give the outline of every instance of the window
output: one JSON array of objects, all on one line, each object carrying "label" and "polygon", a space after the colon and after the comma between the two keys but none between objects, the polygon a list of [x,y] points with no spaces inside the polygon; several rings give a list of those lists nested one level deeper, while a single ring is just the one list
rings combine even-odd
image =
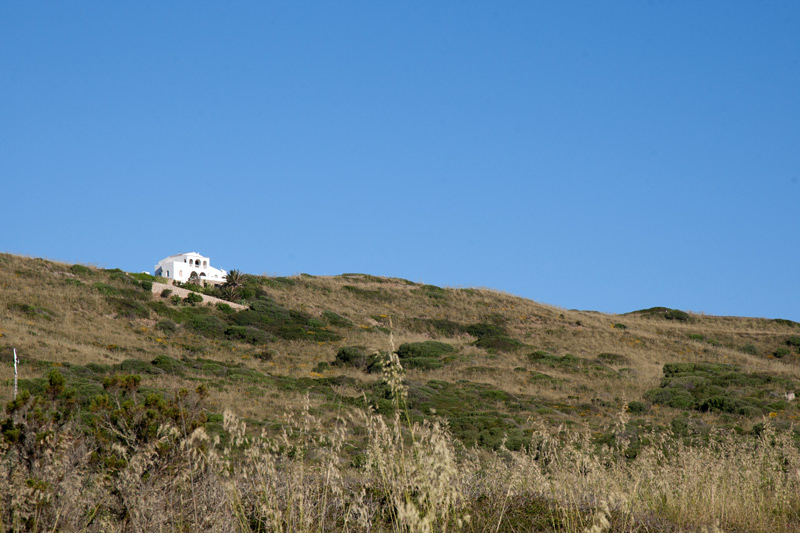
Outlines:
[{"label": "window", "polygon": [[169,277],[169,270],[167,270],[166,273],[166,277]]}]

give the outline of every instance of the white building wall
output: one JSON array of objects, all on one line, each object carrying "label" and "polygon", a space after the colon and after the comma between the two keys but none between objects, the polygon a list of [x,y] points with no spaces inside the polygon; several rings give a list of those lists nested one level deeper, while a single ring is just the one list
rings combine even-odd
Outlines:
[{"label": "white building wall", "polygon": [[[227,275],[226,271],[222,269],[218,269],[210,266],[210,258],[202,256],[196,253],[186,253],[168,257],[159,262],[155,267],[155,273],[160,276],[180,282],[186,282],[191,276],[192,272],[196,272],[201,280],[213,282],[224,282]],[[197,265],[198,260],[200,264]]]}]

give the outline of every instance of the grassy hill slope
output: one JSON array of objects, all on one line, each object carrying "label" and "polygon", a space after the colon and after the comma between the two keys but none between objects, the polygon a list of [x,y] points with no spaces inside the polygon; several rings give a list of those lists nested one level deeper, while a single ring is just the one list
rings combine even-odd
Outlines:
[{"label": "grassy hill slope", "polygon": [[[768,430],[796,440],[793,424],[800,412],[790,393],[800,392],[800,324],[784,320],[708,316],[657,307],[621,315],[561,309],[488,289],[451,289],[362,274],[321,277],[304,275],[282,278],[246,276],[236,298],[249,308],[239,312],[225,305],[206,306],[201,300],[151,292],[151,276],[0,254],[0,398],[9,403],[13,393],[12,347],[20,355],[20,389],[53,402],[48,408],[59,413],[68,396],[69,417],[96,439],[93,454],[100,456],[101,442],[131,447],[127,453],[107,451],[104,466],[116,476],[131,464],[131,457],[168,423],[183,424],[184,437],[198,427],[227,446],[234,438],[232,415],[248,425],[241,438],[284,439],[281,454],[302,433],[299,418],[314,419],[313,440],[335,431],[345,412],[363,413],[339,448],[337,461],[354,481],[369,461],[376,415],[392,419],[397,401],[384,377],[383,365],[394,352],[403,366],[400,441],[421,438],[423,425],[439,419],[448,423],[447,439],[452,449],[502,462],[525,457],[544,476],[540,461],[545,442],[561,438],[559,447],[598,451],[593,460],[613,451],[624,462],[645,463],[659,438],[669,438],[686,447],[714,441],[716,434],[739,435],[742,443],[756,442]],[[514,501],[509,490],[504,501],[468,505],[473,531],[499,524],[505,529],[579,530],[607,516],[620,531],[714,523],[724,516],[733,526],[742,526],[727,511],[699,517],[651,509],[641,516],[606,499],[604,508],[587,492],[566,501],[536,493],[534,500]],[[9,407],[5,430],[7,451],[18,445],[22,416],[36,407]],[[4,524],[36,529],[37,522],[6,499]],[[119,422],[147,401],[152,423],[140,432]],[[121,518],[98,503],[105,526],[136,528],[128,510]],[[405,520],[397,503],[371,527],[393,529]],[[348,528],[340,515],[308,526],[279,519],[280,529],[318,529],[329,519],[335,528]],[[796,502],[779,511],[780,525],[797,525]],[[433,510],[419,515],[455,527],[460,513],[438,515]],[[251,513],[239,515],[238,529],[260,530]],[[381,505],[364,492],[365,507],[378,515]],[[564,435],[573,431],[587,440],[582,446]],[[307,445],[322,457],[326,445]],[[183,400],[197,394],[192,412]],[[319,456],[304,466],[324,464]],[[100,527],[93,517],[86,527]],[[110,456],[122,462],[109,467]],[[218,288],[205,291],[220,297]],[[763,522],[766,531],[776,522]]]}]

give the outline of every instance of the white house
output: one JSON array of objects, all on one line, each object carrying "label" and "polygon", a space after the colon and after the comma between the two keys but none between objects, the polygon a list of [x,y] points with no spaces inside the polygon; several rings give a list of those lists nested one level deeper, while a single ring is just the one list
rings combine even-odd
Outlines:
[{"label": "white house", "polygon": [[155,270],[154,275],[180,282],[187,282],[193,274],[197,276],[202,281],[214,284],[224,283],[227,275],[225,270],[215,268],[210,266],[210,258],[201,255],[195,252],[173,255],[161,260],[155,266]]}]

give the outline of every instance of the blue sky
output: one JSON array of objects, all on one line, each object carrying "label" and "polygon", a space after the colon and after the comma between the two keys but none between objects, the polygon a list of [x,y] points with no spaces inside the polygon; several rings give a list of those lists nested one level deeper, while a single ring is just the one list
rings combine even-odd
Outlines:
[{"label": "blue sky", "polygon": [[558,306],[620,313],[659,305],[715,314],[800,319],[800,10],[798,2],[171,2],[87,2],[0,2],[0,251],[140,272],[173,252],[196,251],[211,257],[216,266],[277,275],[363,272],[452,287],[490,287]]}]

